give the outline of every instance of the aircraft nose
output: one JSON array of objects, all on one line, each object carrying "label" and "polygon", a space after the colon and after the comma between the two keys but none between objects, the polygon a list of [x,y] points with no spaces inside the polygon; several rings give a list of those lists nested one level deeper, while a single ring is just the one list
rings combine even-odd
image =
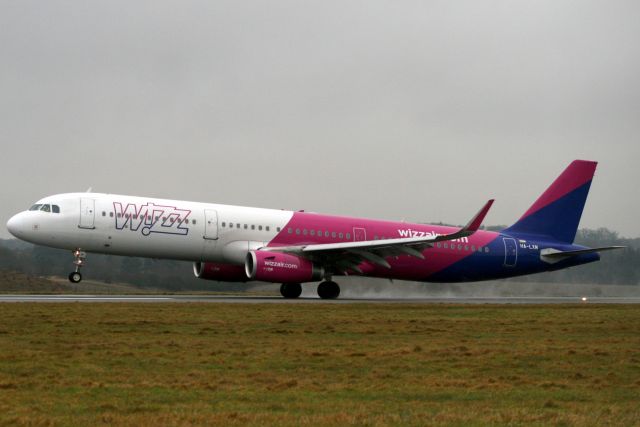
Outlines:
[{"label": "aircraft nose", "polygon": [[7,229],[13,236],[17,238],[21,238],[21,237],[24,232],[24,216],[20,213],[10,218],[6,225]]}]

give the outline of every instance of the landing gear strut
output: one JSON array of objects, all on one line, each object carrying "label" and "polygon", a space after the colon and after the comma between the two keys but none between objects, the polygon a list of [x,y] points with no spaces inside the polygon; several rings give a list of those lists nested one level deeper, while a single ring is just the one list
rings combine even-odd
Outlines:
[{"label": "landing gear strut", "polygon": [[73,252],[74,258],[73,264],[75,265],[75,270],[69,274],[68,278],[70,282],[74,283],[78,283],[82,280],[82,276],[80,270],[84,263],[86,257],[86,253],[80,250],[81,249],[77,249]]},{"label": "landing gear strut", "polygon": [[280,288],[280,292],[284,298],[293,299],[297,298],[301,295],[302,289],[301,284],[297,283],[283,283]]},{"label": "landing gear strut", "polygon": [[318,285],[317,292],[320,298],[325,299],[336,299],[340,294],[340,288],[338,284],[330,280],[322,282]]}]

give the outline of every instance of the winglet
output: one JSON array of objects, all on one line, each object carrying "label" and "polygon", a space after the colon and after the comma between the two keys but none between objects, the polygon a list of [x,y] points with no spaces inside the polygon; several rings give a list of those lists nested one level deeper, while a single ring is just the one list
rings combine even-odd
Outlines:
[{"label": "winglet", "polygon": [[476,215],[470,220],[468,224],[464,226],[461,232],[474,232],[478,230],[491,207],[494,202],[494,199],[490,199]]}]

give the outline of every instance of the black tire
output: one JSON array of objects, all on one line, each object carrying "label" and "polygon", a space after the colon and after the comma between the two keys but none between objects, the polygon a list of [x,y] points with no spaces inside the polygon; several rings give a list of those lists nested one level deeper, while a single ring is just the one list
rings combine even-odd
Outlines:
[{"label": "black tire", "polygon": [[280,288],[280,292],[283,297],[289,299],[293,299],[297,298],[301,295],[302,291],[301,284],[297,283],[283,283]]},{"label": "black tire", "polygon": [[338,284],[332,281],[323,281],[318,286],[317,292],[320,298],[325,299],[335,299],[339,297],[340,293],[340,288]]},{"label": "black tire", "polygon": [[82,276],[80,272],[73,272],[69,274],[68,278],[71,283],[78,283],[82,280]]}]

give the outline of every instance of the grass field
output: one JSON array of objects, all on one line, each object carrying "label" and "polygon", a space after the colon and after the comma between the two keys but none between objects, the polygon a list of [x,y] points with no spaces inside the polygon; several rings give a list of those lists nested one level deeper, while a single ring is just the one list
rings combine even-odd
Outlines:
[{"label": "grass field", "polygon": [[48,304],[12,303],[0,305],[0,424],[73,425],[119,424],[136,425],[268,424],[273,425],[484,425],[488,424],[581,425],[640,425],[640,310],[635,306],[610,305],[532,306],[478,306],[379,304],[250,304]]}]

